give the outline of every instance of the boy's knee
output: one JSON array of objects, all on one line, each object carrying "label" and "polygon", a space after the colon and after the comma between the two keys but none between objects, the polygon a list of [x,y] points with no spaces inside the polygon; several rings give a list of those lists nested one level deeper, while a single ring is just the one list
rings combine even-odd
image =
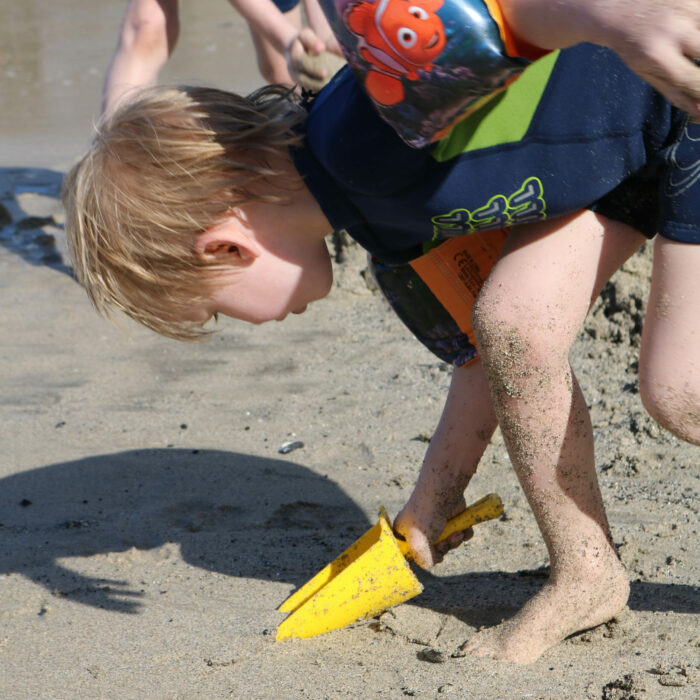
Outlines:
[{"label": "boy's knee", "polygon": [[472,312],[472,324],[477,341],[481,345],[490,347],[498,335],[502,334],[505,330],[517,332],[517,315],[509,298],[502,293],[498,285],[490,285],[487,282],[481,290],[474,304]]},{"label": "boy's knee", "polygon": [[641,371],[640,376],[640,395],[642,403],[649,414],[657,423],[679,438],[688,442],[700,445],[700,392],[679,376],[675,377],[663,377],[653,374],[648,371]]},{"label": "boy's knee", "polygon": [[532,310],[523,308],[522,304],[516,302],[513,296],[500,285],[487,283],[482,289],[474,305],[472,315],[472,325],[479,350],[487,364],[498,361],[499,365],[503,365],[503,359],[508,358],[508,365],[514,369],[525,364],[550,364],[557,355],[567,356],[569,344],[563,336],[558,340],[559,336],[547,330],[546,320],[540,317]]}]

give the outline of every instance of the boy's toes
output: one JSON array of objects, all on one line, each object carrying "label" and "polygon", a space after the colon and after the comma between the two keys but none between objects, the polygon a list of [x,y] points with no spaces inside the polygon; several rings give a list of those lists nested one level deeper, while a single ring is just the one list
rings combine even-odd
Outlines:
[{"label": "boy's toes", "polygon": [[455,655],[458,657],[471,656],[495,659],[501,659],[502,657],[497,646],[494,634],[492,627],[491,629],[482,630],[476,633],[461,645]]}]

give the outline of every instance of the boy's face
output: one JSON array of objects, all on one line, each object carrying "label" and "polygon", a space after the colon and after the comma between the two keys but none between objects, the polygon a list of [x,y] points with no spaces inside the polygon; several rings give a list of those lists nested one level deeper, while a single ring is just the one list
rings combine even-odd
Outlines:
[{"label": "boy's face", "polygon": [[324,297],[329,293],[333,279],[331,260],[324,238],[276,235],[269,237],[252,232],[234,218],[204,234],[198,239],[196,246],[202,256],[214,256],[223,269],[217,273],[212,294],[207,301],[189,309],[183,317],[196,321],[206,321],[216,313],[256,324],[274,320],[281,321],[290,313],[302,313],[310,303]]}]

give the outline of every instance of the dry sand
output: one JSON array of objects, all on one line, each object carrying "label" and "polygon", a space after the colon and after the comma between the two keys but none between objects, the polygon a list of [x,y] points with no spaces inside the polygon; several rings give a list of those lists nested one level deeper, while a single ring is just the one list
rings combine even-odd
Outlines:
[{"label": "dry sand", "polygon": [[[547,555],[498,434],[470,488],[471,500],[497,490],[507,506],[504,519],[479,526],[473,539],[430,573],[419,573],[425,593],[376,619],[312,640],[274,643],[274,630],[284,617],[275,610],[288,594],[375,523],[380,504],[394,516],[407,499],[449,382],[449,370],[413,339],[363,280],[364,255],[352,248],[329,298],[286,322],[255,328],[223,319],[220,334],[202,345],[178,344],[124,322],[124,331],[96,316],[66,265],[58,191],[62,172],[84,145],[125,3],[57,0],[50,11],[37,0],[5,6],[0,28],[0,205],[0,445],[0,696],[2,700],[112,698],[466,698],[683,699],[698,698],[700,644],[697,470],[700,451],[669,436],[646,417],[637,394],[636,359],[649,268],[648,256],[639,255],[606,291],[575,347],[573,360],[594,416],[601,484],[616,541],[633,583],[628,611],[608,624],[565,641],[530,668],[450,656],[477,629],[513,613],[546,579]],[[169,81],[191,79],[246,91],[258,82],[246,29],[222,0],[183,3],[183,36],[163,78]],[[282,455],[278,448],[292,440],[304,447]]]},{"label": "dry sand", "polygon": [[[450,656],[479,626],[493,624],[515,611],[546,579],[547,555],[498,434],[469,490],[474,499],[494,489],[502,495],[507,509],[502,520],[478,526],[475,538],[429,574],[420,572],[424,594],[376,619],[311,640],[275,643],[279,602],[371,526],[382,503],[395,515],[407,498],[449,381],[449,370],[412,339],[362,277],[364,254],[352,247],[329,298],[283,324],[253,327],[226,320],[212,341],[190,345],[164,339],[124,321],[124,331],[97,317],[65,264],[61,214],[56,197],[61,174],[43,169],[0,170],[0,293],[3,453],[0,475],[1,594],[0,673],[3,698],[442,698],[697,698],[699,678],[697,448],[682,444],[654,425],[639,403],[635,369],[649,266],[648,255],[640,255],[610,284],[576,345],[573,360],[593,412],[600,476],[615,538],[633,582],[629,610],[611,623],[567,640],[529,668]],[[303,441],[302,447],[283,455],[278,448],[290,441]]]}]

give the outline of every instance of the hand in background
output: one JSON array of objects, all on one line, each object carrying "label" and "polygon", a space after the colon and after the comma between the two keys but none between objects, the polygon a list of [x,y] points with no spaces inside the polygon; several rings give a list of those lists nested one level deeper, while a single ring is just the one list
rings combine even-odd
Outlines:
[{"label": "hand in background", "polygon": [[314,91],[320,90],[344,64],[344,59],[340,57],[337,41],[334,40],[334,50],[322,41],[310,27],[304,27],[287,49],[287,64],[290,75],[304,88]]}]

